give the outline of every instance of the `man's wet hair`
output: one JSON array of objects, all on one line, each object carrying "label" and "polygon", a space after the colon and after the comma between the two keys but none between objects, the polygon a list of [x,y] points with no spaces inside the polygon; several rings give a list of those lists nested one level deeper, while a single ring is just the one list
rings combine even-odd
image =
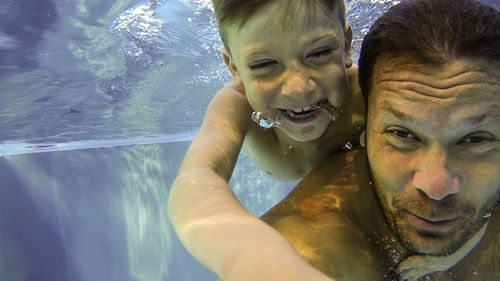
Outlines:
[{"label": "man's wet hair", "polygon": [[366,103],[367,102],[371,84],[371,77],[376,63],[381,60],[394,59],[399,63],[416,65],[418,64],[440,66],[462,58],[480,59],[498,63],[500,59],[500,15],[497,10],[473,0],[404,0],[399,4],[393,6],[383,15],[377,19],[364,39],[360,53],[358,74],[360,86]]},{"label": "man's wet hair", "polygon": [[305,9],[309,19],[314,18],[317,5],[322,8],[325,13],[330,14],[337,11],[343,28],[345,27],[345,4],[343,0],[212,0],[215,16],[217,20],[220,35],[225,47],[229,51],[228,33],[229,29],[234,27],[238,29],[242,27],[249,18],[266,5],[281,1],[284,5],[279,9],[280,13],[275,16],[283,18],[281,25],[285,29],[295,18],[296,5],[302,5],[301,8]]}]

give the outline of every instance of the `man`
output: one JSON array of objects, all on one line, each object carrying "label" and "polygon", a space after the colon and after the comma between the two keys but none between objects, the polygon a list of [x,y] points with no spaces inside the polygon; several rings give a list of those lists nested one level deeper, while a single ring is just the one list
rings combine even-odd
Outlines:
[{"label": "man", "polygon": [[497,211],[500,194],[500,17],[498,11],[471,0],[407,0],[395,6],[377,20],[364,40],[359,61],[360,85],[367,101],[367,127],[361,141],[366,147],[330,158],[311,173],[280,203],[263,216],[264,220],[281,232],[306,260],[335,280],[500,280],[500,216]]}]

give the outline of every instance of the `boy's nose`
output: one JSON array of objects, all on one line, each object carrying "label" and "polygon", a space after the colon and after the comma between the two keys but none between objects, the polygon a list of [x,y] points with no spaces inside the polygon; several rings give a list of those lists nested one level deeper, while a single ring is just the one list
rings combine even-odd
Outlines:
[{"label": "boy's nose", "polygon": [[460,192],[461,188],[461,184],[458,176],[453,174],[448,165],[449,165],[446,153],[440,149],[432,149],[431,151],[426,151],[424,156],[413,176],[413,186],[426,194],[430,198],[434,200],[441,200],[450,195]]},{"label": "boy's nose", "polygon": [[300,98],[309,94],[316,88],[316,83],[305,73],[301,71],[295,70],[290,70],[288,74],[285,78],[285,80],[281,88],[281,91],[283,95]]}]

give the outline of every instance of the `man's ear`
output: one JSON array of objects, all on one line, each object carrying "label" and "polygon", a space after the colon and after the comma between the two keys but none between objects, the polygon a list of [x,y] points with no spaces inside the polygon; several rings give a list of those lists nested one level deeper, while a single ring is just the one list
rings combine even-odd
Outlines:
[{"label": "man's ear", "polygon": [[364,130],[361,134],[359,139],[360,143],[361,146],[366,148],[366,141],[367,143],[366,136],[366,130]]},{"label": "man's ear", "polygon": [[239,82],[239,73],[236,66],[233,61],[232,57],[229,51],[225,48],[224,49],[223,47],[222,52],[223,59],[233,78],[235,82]]},{"label": "man's ear", "polygon": [[346,68],[350,68],[352,66],[353,62],[351,56],[351,45],[353,36],[353,32],[351,27],[349,23],[346,23],[344,35],[345,37],[345,42],[344,51],[345,55],[344,59],[345,65]]}]

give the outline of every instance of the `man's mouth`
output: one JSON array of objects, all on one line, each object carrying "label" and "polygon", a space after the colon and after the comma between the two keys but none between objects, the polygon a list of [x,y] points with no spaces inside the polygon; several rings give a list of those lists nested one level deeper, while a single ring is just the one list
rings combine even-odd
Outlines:
[{"label": "man's mouth", "polygon": [[458,217],[444,219],[440,218],[425,218],[410,212],[408,212],[408,219],[411,226],[420,231],[427,232],[439,233],[443,234],[451,230],[458,221]]}]

